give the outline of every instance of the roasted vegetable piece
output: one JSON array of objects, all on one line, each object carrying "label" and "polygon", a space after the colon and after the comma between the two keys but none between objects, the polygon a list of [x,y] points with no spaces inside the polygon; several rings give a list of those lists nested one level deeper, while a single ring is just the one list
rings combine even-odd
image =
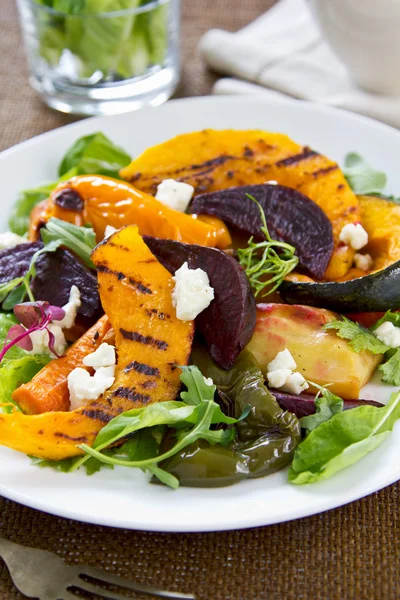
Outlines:
[{"label": "roasted vegetable piece", "polygon": [[[304,416],[308,416],[316,412],[315,401],[315,396],[308,394],[295,395],[289,394],[273,389],[271,392],[282,409],[294,413],[299,419]],[[352,400],[343,399],[343,410],[347,410],[355,408],[365,405],[375,406],[379,407],[384,405],[379,402],[371,400],[356,399]]]},{"label": "roasted vegetable piece", "polygon": [[307,270],[312,276],[321,279],[325,272],[333,251],[333,244],[332,226],[328,218],[319,206],[296,190],[285,186],[277,185],[262,184],[236,187],[200,195],[193,200],[189,209],[191,213],[217,216],[225,222],[258,241],[264,240],[264,236],[261,231],[262,223],[260,212],[260,208],[249,196],[256,199],[264,212],[269,232],[272,238],[287,242],[295,247],[300,266]]},{"label": "roasted vegetable piece", "polygon": [[70,407],[69,394],[67,380],[68,374],[76,367],[85,368],[82,363],[83,358],[88,354],[95,351],[101,343],[108,340],[111,326],[107,317],[105,315],[74,344],[68,350],[65,355],[60,358],[53,360],[47,365],[29,382],[16,389],[13,394],[13,398],[25,413],[32,414],[44,413],[51,411],[68,411]]},{"label": "roasted vegetable piece", "polygon": [[159,237],[210,246],[227,247],[232,241],[224,224],[218,219],[207,223],[170,208],[149,195],[140,191],[127,183],[103,176],[87,175],[74,177],[66,182],[60,183],[42,207],[34,212],[30,224],[30,239],[36,240],[41,226],[54,217],[82,226],[86,223],[90,223],[95,231],[99,242],[103,239],[106,226],[110,225],[118,229],[125,225],[136,224],[141,234],[155,235]]},{"label": "roasted vegetable piece", "polygon": [[359,196],[362,215],[362,223],[368,234],[369,240],[368,244],[362,251],[370,254],[374,260],[372,270],[367,274],[361,270],[354,268],[349,271],[343,281],[321,283],[298,281],[284,281],[280,288],[283,298],[290,303],[299,303],[327,308],[341,312],[360,312],[383,311],[391,309],[400,308],[400,288],[398,284],[400,277],[400,205],[380,198]]},{"label": "roasted vegetable piece", "polygon": [[302,147],[291,140],[286,135],[255,130],[242,131],[226,130],[205,130],[179,136],[147,150],[127,167],[120,172],[122,176],[144,192],[153,194],[161,180],[171,178],[187,182],[194,186],[197,194],[216,191],[236,186],[264,183],[271,180],[299,191],[319,205],[332,223],[335,248],[325,275],[326,279],[337,279],[346,274],[352,263],[354,250],[338,241],[344,224],[360,222],[360,213],[358,201],[337,164],[307,147]]},{"label": "roasted vegetable piece", "polygon": [[322,330],[325,324],[338,318],[338,314],[322,309],[318,309],[306,306],[275,304],[258,304],[257,309],[257,320],[254,335],[247,348],[254,354],[265,374],[268,364],[276,357],[277,353],[288,347],[297,365],[297,369],[306,379],[323,386],[330,384],[329,390],[343,398],[357,398],[361,389],[368,381],[382,359],[382,355],[374,355],[367,351],[356,353],[346,340],[338,338],[335,332]]},{"label": "roasted vegetable piece", "polygon": [[202,268],[208,275],[210,284],[214,289],[214,299],[211,303],[196,319],[196,326],[205,338],[210,353],[213,358],[222,368],[227,369],[231,368],[240,352],[250,340],[254,331],[256,314],[255,307],[255,300],[247,277],[243,269],[235,259],[220,250],[154,238],[145,236],[144,240],[157,259],[173,274],[187,261],[190,269]]},{"label": "roasted vegetable piece", "polygon": [[262,373],[251,353],[245,350],[240,356],[234,367],[229,372],[219,368],[204,349],[196,348],[192,354],[192,361],[197,364],[206,377],[211,377],[224,401],[223,411],[233,413],[236,418],[240,417],[245,409],[250,407],[250,412],[246,418],[237,424],[237,438],[226,448],[220,448],[201,442],[189,446],[179,454],[161,464],[162,467],[179,478],[181,485],[194,486],[205,486],[229,485],[246,478],[260,477],[276,472],[290,463],[295,448],[300,440],[300,426],[297,418],[292,413],[283,411],[265,386]]},{"label": "roasted vegetable piece", "polygon": [[180,384],[180,371],[176,366],[186,364],[190,353],[194,331],[194,325],[192,321],[185,322],[178,319],[172,304],[172,291],[174,283],[171,275],[150,251],[140,235],[136,226],[128,226],[109,237],[94,250],[92,259],[98,270],[99,288],[103,307],[110,320],[115,332],[116,345],[118,349],[118,366],[115,384],[105,394],[105,400],[117,397],[125,398],[131,401],[131,408],[140,407],[151,402],[174,399]]},{"label": "roasted vegetable piece", "polygon": [[[56,252],[45,253],[40,256],[35,264],[36,268],[36,275],[31,283],[31,289],[36,300],[44,300],[55,306],[62,306],[68,302],[71,288],[74,284],[79,288],[81,296],[81,305],[77,314],[84,318],[87,326],[98,320],[102,312],[97,286],[97,277],[81,263],[72,253],[60,247]],[[35,252],[44,247],[42,242],[22,244],[0,251],[0,284],[24,275],[28,270],[31,259]]]},{"label": "roasted vegetable piece", "polygon": [[122,412],[152,402],[174,399],[179,387],[179,370],[175,366],[186,364],[190,351],[194,323],[177,321],[171,302],[172,277],[150,252],[139,235],[136,227],[132,226],[121,230],[96,249],[92,258],[100,267],[99,277],[102,300],[116,333],[115,337],[118,360],[115,384],[107,394],[79,409],[69,412],[49,412],[38,415],[28,415],[17,413],[0,415],[0,443],[27,454],[51,460],[58,460],[82,454],[78,446],[83,443],[91,445],[100,429],[114,417]]}]

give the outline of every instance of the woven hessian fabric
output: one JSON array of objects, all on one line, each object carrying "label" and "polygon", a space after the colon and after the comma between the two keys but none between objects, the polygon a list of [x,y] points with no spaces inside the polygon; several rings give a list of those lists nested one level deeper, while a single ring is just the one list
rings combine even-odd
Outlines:
[{"label": "woven hessian fabric", "polygon": [[[400,598],[399,556],[400,550],[399,507],[399,485],[394,485],[364,499],[339,509],[298,521],[253,530],[202,534],[163,534],[136,532],[89,525],[55,517],[0,498],[0,535],[19,543],[54,551],[71,564],[83,562],[104,568],[143,583],[197,594],[199,600],[393,600]],[[28,85],[24,53],[20,39],[14,0],[2,0],[0,10],[0,148],[6,148],[20,141],[71,122],[74,118],[61,115],[43,106]],[[196,45],[202,33],[212,26],[233,30],[242,27],[271,5],[274,0],[184,0],[182,41],[183,75],[177,96],[193,96],[208,94],[215,77],[206,71],[196,53]],[[0,560],[0,600],[13,600],[23,598],[13,587],[4,564]]]}]

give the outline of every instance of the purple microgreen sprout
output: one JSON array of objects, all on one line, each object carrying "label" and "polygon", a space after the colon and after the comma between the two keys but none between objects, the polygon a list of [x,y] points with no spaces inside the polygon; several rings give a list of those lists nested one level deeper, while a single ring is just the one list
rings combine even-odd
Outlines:
[{"label": "purple microgreen sprout", "polygon": [[59,356],[55,350],[55,335],[48,329],[48,325],[54,320],[59,321],[63,319],[65,315],[64,309],[51,305],[47,302],[27,302],[19,304],[14,307],[14,314],[21,323],[11,327],[9,331],[3,348],[0,354],[0,363],[11,347],[16,345],[28,351],[32,350],[33,346],[30,334],[36,331],[46,330],[48,335],[48,345],[50,350],[55,356]]}]

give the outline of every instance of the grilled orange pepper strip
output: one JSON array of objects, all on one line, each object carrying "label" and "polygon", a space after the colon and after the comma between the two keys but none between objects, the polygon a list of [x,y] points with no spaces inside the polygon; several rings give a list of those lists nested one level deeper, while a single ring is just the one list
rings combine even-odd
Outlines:
[{"label": "grilled orange pepper strip", "polygon": [[[88,223],[94,227],[98,242],[103,239],[106,226],[110,225],[118,229],[125,225],[136,224],[141,235],[147,235],[194,244],[221,248],[225,248],[231,244],[231,238],[227,229],[223,222],[217,218],[204,220],[169,208],[148,194],[138,190],[128,183],[103,176],[86,175],[75,177],[66,182],[62,182],[52,193],[49,199],[37,207],[32,213],[30,228],[30,239],[37,240],[40,227],[52,217],[58,218],[81,226]],[[74,192],[76,201],[74,206]]]}]

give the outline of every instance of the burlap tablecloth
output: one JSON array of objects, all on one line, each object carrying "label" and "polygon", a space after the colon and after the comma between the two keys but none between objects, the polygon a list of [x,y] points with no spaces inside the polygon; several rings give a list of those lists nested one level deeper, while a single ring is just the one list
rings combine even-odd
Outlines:
[{"label": "burlap tablecloth", "polygon": [[[144,583],[195,593],[199,600],[372,600],[376,599],[393,600],[400,598],[399,553],[400,532],[399,519],[399,485],[394,485],[359,501],[327,513],[289,523],[244,531],[201,534],[168,534],[146,533],[88,525],[47,515],[0,498],[0,535],[20,543],[54,551],[71,563],[84,562],[108,568],[112,571]],[[20,40],[14,0],[0,0],[0,147],[5,148],[30,137],[72,121],[71,117],[60,115],[44,107],[28,86],[24,55]],[[213,25],[234,30],[244,25],[272,4],[274,0],[245,0],[239,3],[232,0],[184,0],[182,43],[184,62],[183,77],[178,96],[207,95],[215,78],[204,70],[195,50],[199,36]],[[6,569],[0,560],[0,599],[23,598],[12,586]]]}]

